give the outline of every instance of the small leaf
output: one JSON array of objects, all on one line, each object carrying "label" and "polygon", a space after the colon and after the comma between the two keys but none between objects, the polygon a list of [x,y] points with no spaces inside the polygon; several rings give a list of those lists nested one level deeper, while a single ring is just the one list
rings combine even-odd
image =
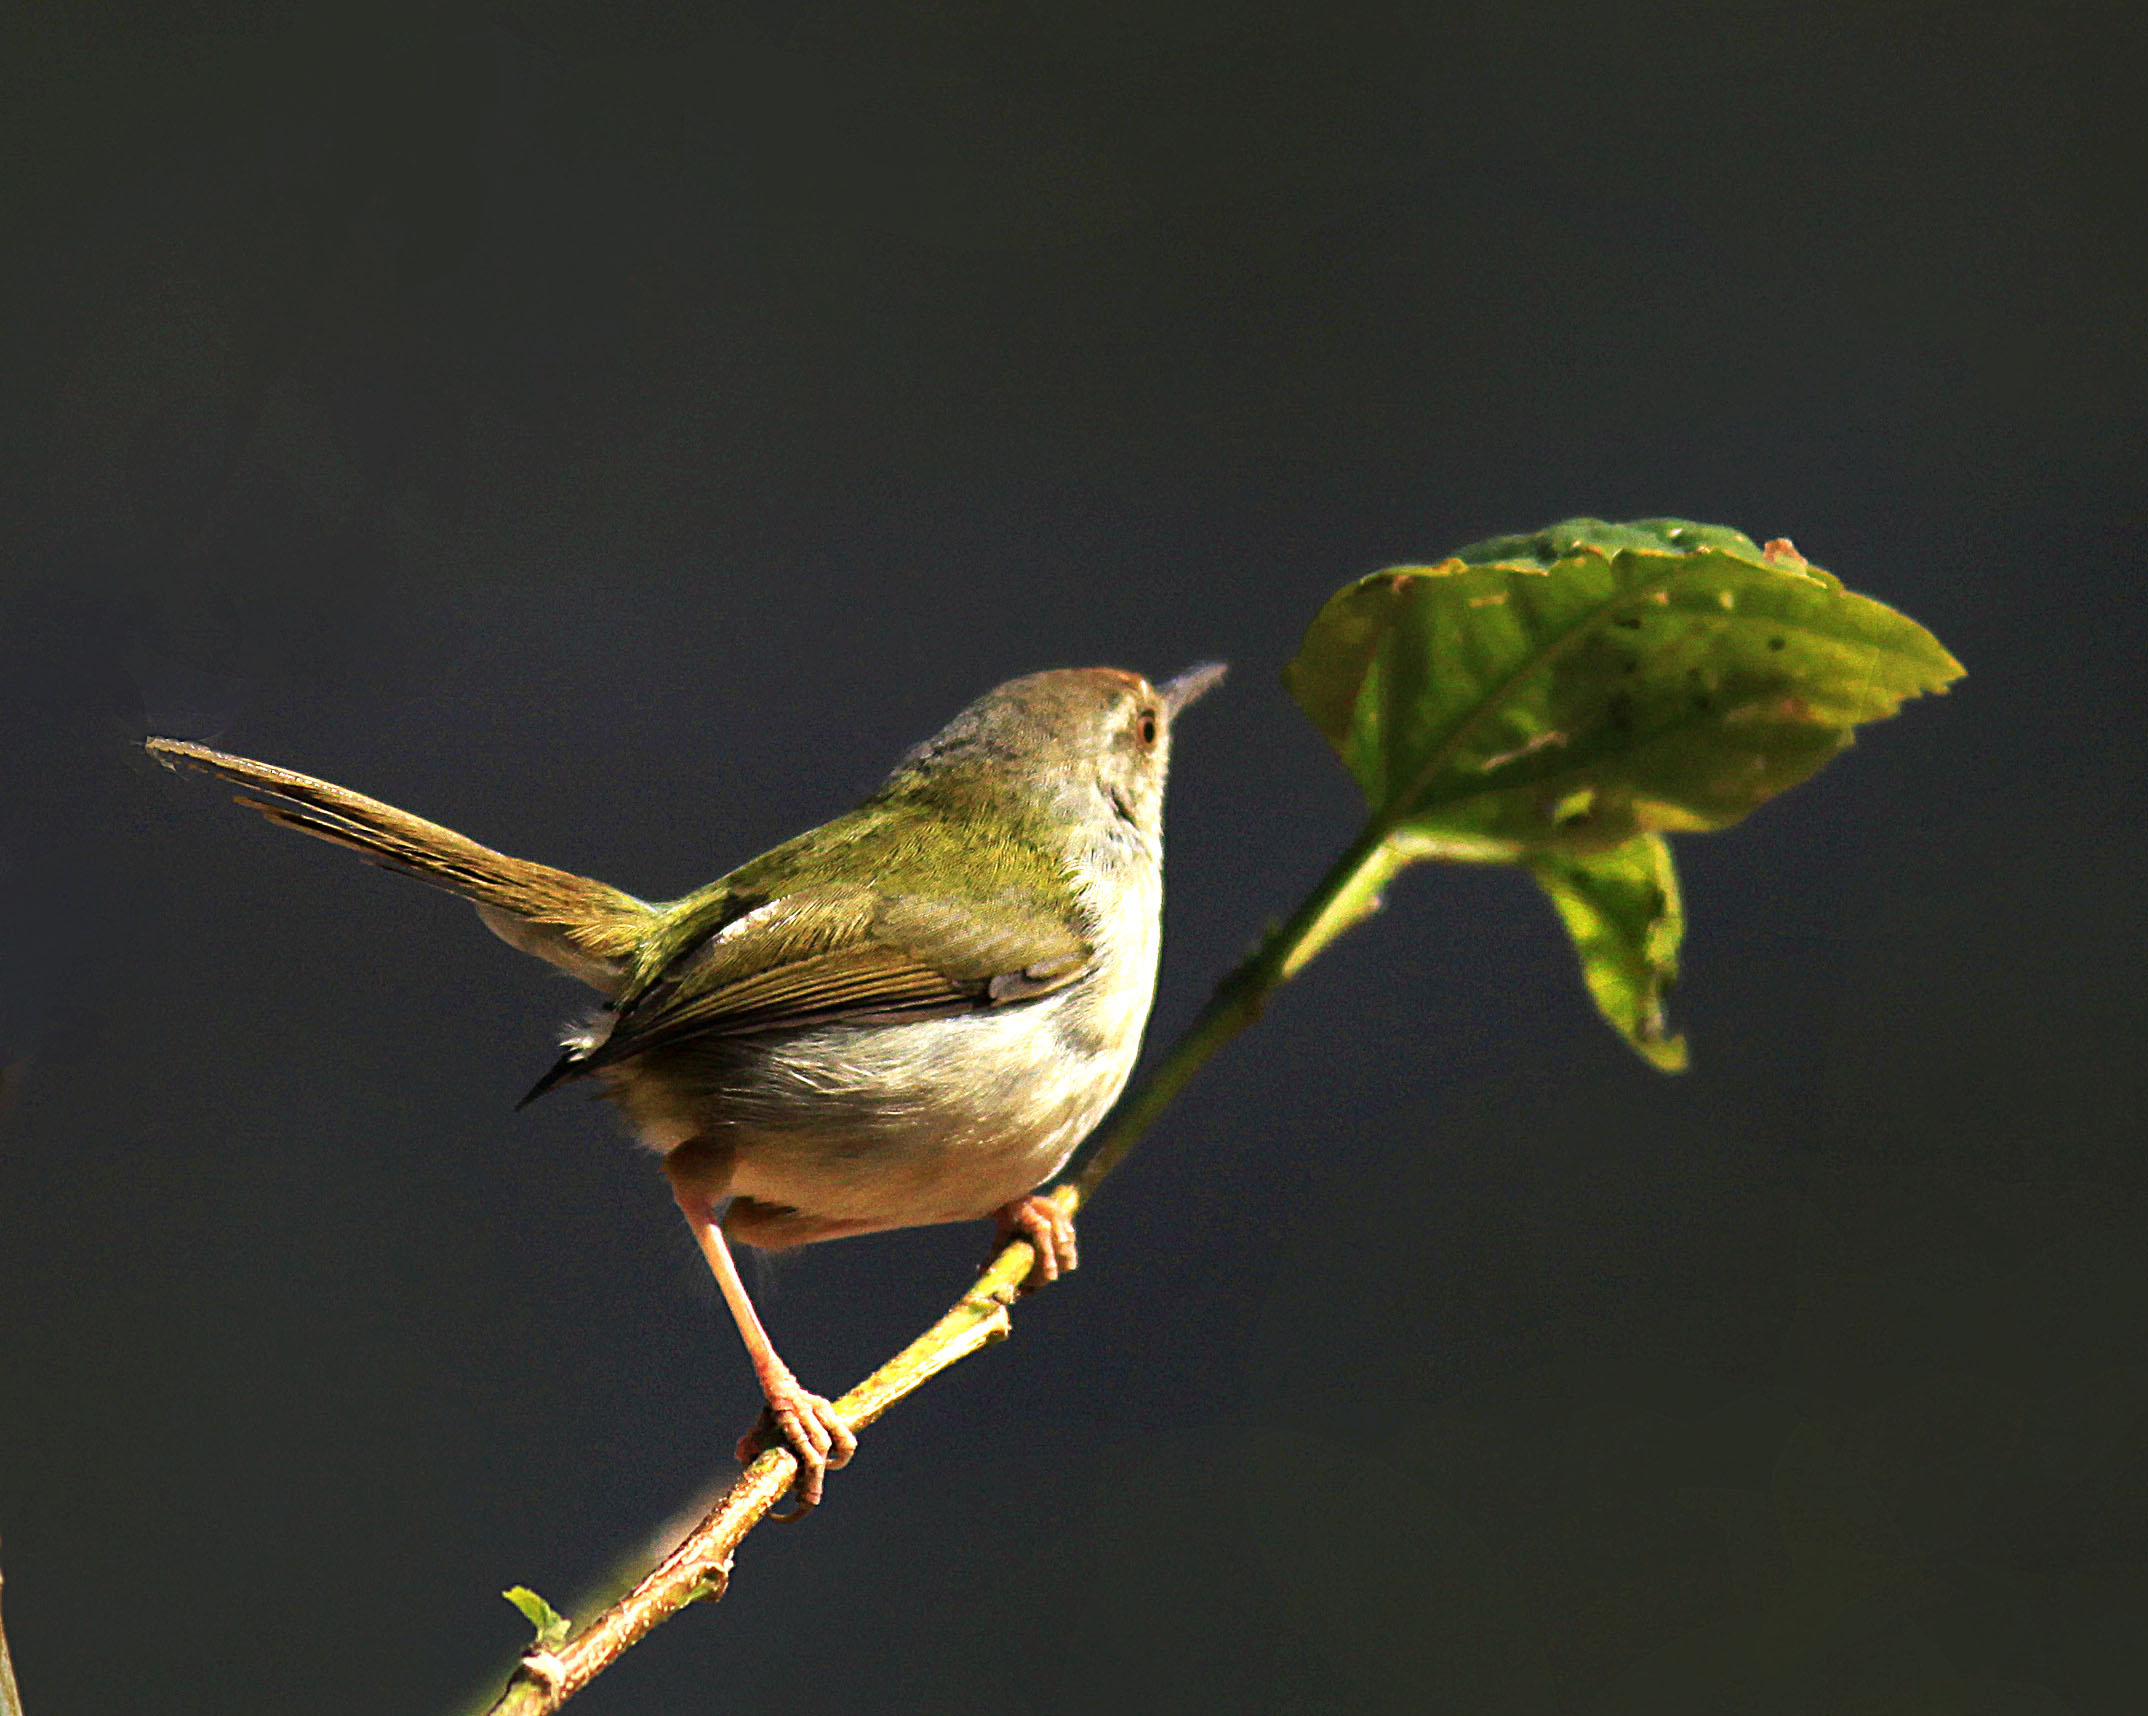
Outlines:
[{"label": "small leaf", "polygon": [[1675,980],[1685,919],[1668,843],[1661,836],[1645,834],[1609,852],[1583,855],[1560,854],[1532,860],[1530,868],[1554,904],[1580,955],[1584,978],[1600,1012],[1644,1058],[1663,1071],[1682,1071],[1688,1063],[1685,1039],[1668,1031],[1664,1003]]},{"label": "small leaf", "polygon": [[528,1587],[518,1586],[507,1590],[501,1594],[523,1614],[535,1631],[535,1648],[544,1651],[555,1650],[566,1641],[571,1629],[570,1622],[553,1609],[544,1598]]},{"label": "small leaf", "polygon": [[1962,669],[1924,628],[1807,563],[1786,541],[1760,548],[1736,531],[1665,519],[1620,526],[1582,518],[1524,537],[1495,538],[1431,566],[1390,568],[1346,587],[1317,616],[1285,681],[1359,781],[1376,816],[1408,835],[1484,859],[1613,849],[1642,833],[1721,828],[1810,775],[1850,742],[1855,725],[1892,714],[1907,697],[1944,689]]}]

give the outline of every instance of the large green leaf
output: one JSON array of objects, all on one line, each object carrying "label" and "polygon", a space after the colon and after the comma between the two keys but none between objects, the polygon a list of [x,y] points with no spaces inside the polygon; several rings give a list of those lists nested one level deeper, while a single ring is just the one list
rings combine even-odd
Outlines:
[{"label": "large green leaf", "polygon": [[1851,742],[1856,725],[1892,715],[1908,697],[1944,690],[1963,669],[1925,628],[1807,562],[1787,540],[1760,547],[1738,531],[1665,518],[1620,525],[1583,517],[1531,534],[1479,542],[1434,565],[1397,567],[1357,580],[1326,603],[1285,675],[1293,695],[1360,783],[1393,866],[1420,857],[1528,863],[1574,937],[1597,1005],[1639,1051],[1666,1070],[1684,1065],[1684,1047],[1662,1018],[1683,923],[1664,833],[1722,828],[1813,773]]},{"label": "large green leaf", "polygon": [[1785,541],[1761,549],[1737,531],[1660,518],[1623,526],[1579,518],[1532,535],[1487,540],[1433,566],[1393,568],[1356,581],[1325,605],[1285,675],[1295,698],[1335,746],[1385,824],[1450,846],[1455,855],[1516,859],[1545,850],[1602,851],[1641,833],[1721,828],[1812,773],[1850,742],[1855,725],[1892,714],[1906,697],[1942,689],[1963,670],[1924,628],[1809,564]]}]

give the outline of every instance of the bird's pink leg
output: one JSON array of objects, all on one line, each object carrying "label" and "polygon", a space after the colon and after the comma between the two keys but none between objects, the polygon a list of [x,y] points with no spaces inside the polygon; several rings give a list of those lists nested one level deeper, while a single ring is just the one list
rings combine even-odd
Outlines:
[{"label": "bird's pink leg", "polygon": [[1074,1270],[1079,1264],[1073,1217],[1058,1202],[1045,1195],[1033,1193],[1010,1201],[994,1212],[997,1229],[996,1248],[1017,1237],[1028,1240],[1037,1254],[1022,1288],[1025,1293]]},{"label": "bird's pink leg", "polygon": [[738,1329],[767,1403],[763,1418],[738,1444],[737,1457],[748,1462],[762,1451],[766,1434],[771,1428],[797,1457],[796,1508],[787,1518],[798,1518],[821,1501],[826,1470],[846,1465],[856,1450],[856,1436],[829,1401],[804,1389],[775,1350],[750,1299],[715,1212],[729,1178],[728,1160],[689,1142],[664,1159],[674,1195],[710,1267]]}]

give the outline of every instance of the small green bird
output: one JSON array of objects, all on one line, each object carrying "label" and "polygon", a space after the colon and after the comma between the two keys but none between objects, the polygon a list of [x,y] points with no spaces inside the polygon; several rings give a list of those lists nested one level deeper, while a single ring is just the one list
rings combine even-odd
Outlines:
[{"label": "small green bird", "polygon": [[798,1457],[797,1506],[817,1505],[827,1469],[847,1463],[856,1440],[827,1399],[806,1391],[769,1342],[727,1242],[778,1249],[846,1235],[987,1217],[1036,1245],[1035,1283],[1077,1264],[1071,1217],[1032,1190],[1057,1171],[1118,1097],[1133,1065],[1151,1005],[1160,949],[1163,805],[1173,720],[1225,674],[1211,663],[1157,686],[1121,669],[1060,670],[1017,678],[984,695],[908,755],[867,802],[672,903],[649,903],[589,878],[506,856],[389,805],[307,776],[181,741],[151,738],[147,749],[246,787],[239,801],[279,824],[351,847],[372,862],[465,896],[500,938],[588,983],[606,999],[524,1101],[572,1079],[595,1078],[663,1167],[745,1342],[768,1408],[738,1450],[749,1459],[771,1427]]}]

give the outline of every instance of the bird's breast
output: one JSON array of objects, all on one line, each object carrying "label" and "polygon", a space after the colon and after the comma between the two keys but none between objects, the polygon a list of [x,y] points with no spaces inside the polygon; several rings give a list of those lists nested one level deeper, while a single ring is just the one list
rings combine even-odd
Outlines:
[{"label": "bird's breast", "polygon": [[1161,867],[1137,852],[1110,863],[1093,861],[1077,867],[1078,891],[1095,952],[1092,974],[1077,992],[1065,1014],[1063,1028],[1100,1056],[1124,1058],[1121,1080],[1136,1056],[1152,1003],[1160,956],[1161,920]]}]

